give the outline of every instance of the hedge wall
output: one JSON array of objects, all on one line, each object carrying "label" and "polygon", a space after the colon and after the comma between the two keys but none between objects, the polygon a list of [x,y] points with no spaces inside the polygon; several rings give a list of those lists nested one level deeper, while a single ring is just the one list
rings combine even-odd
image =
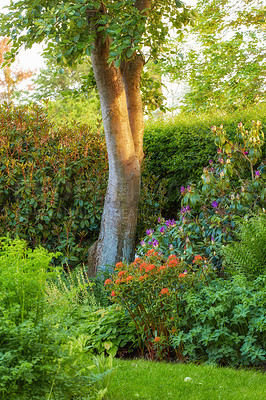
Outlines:
[{"label": "hedge wall", "polygon": [[[219,126],[223,124],[226,130],[232,137],[235,135],[237,126],[240,121],[243,122],[247,129],[251,127],[252,120],[260,120],[263,126],[263,130],[266,135],[266,102],[256,107],[239,111],[233,114],[203,114],[199,115],[191,114],[182,114],[170,120],[159,120],[147,123],[144,136],[144,147],[147,161],[147,170],[157,175],[159,179],[165,178],[168,179],[167,192],[168,203],[164,211],[165,216],[169,218],[174,217],[180,204],[180,187],[193,182],[197,182],[201,175],[204,167],[208,164],[208,160],[216,155],[217,149],[214,144],[210,129],[214,125]],[[264,159],[266,154],[266,144],[264,144],[263,151]]]},{"label": "hedge wall", "polygon": [[[104,135],[101,131],[93,132],[86,126],[78,125],[70,128],[66,126],[55,129],[49,121],[44,110],[36,106],[26,106],[16,107],[12,105],[2,105],[0,111],[0,236],[18,237],[24,239],[34,247],[41,245],[51,251],[60,251],[63,255],[57,261],[67,263],[71,268],[79,263],[86,263],[88,248],[97,238],[100,227],[100,223],[108,177],[108,162]],[[146,228],[146,224],[154,224],[165,202],[164,184],[146,171],[143,178],[140,206],[138,232],[140,237]]]}]

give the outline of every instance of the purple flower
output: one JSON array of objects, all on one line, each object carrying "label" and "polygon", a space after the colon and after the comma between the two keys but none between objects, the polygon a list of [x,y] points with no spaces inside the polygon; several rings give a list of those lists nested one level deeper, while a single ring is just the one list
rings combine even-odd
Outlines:
[{"label": "purple flower", "polygon": [[158,221],[159,224],[161,222],[161,218],[159,216]]},{"label": "purple flower", "polygon": [[186,238],[186,243],[189,243],[190,241],[188,235]]},{"label": "purple flower", "polygon": [[212,235],[211,240],[213,243],[215,240],[215,239]]},{"label": "purple flower", "polygon": [[158,253],[159,256],[163,255],[163,254],[160,250]]},{"label": "purple flower", "polygon": [[148,244],[151,245],[153,244],[153,241],[149,241]]},{"label": "purple flower", "polygon": [[187,212],[191,211],[191,209],[189,205],[187,205],[187,206],[181,209],[180,213],[183,214],[187,213]]},{"label": "purple flower", "polygon": [[191,191],[191,187],[188,185],[187,187],[187,191],[190,192]]},{"label": "purple flower", "polygon": [[165,228],[163,225],[160,229],[160,233],[163,234],[165,233]]},{"label": "purple flower", "polygon": [[249,151],[244,151],[244,155],[248,155],[249,153]]},{"label": "purple flower", "polygon": [[219,204],[217,201],[213,201],[211,204],[213,208],[217,208]]},{"label": "purple flower", "polygon": [[159,243],[158,240],[154,239],[152,242],[153,247],[158,247]]},{"label": "purple flower", "polygon": [[144,242],[143,239],[140,243],[141,246],[144,247],[146,246],[145,240]]},{"label": "purple flower", "polygon": [[146,231],[146,235],[151,236],[152,236],[152,235],[154,231],[155,230],[149,229],[147,230]]},{"label": "purple flower", "polygon": [[172,220],[167,220],[165,223],[168,228],[171,226],[173,227],[176,226],[176,222],[173,218]]},{"label": "purple flower", "polygon": [[170,250],[173,250],[174,248],[173,244],[170,244],[169,247]]},{"label": "purple flower", "polygon": [[211,164],[212,166],[213,161],[211,158],[209,161],[210,166]]},{"label": "purple flower", "polygon": [[260,177],[261,175],[260,171],[256,170],[258,171],[255,171],[255,177]]},{"label": "purple flower", "polygon": [[180,190],[182,195],[184,194],[186,190],[184,186],[182,186]]},{"label": "purple flower", "polygon": [[219,154],[223,151],[219,148],[217,150],[218,155]]}]

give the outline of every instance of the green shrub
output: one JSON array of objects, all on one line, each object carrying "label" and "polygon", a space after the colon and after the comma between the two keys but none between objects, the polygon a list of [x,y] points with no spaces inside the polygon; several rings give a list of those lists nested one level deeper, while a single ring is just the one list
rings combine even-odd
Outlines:
[{"label": "green shrub", "polygon": [[191,361],[205,361],[209,363],[216,363],[235,366],[240,365],[261,365],[265,362],[266,354],[264,346],[266,338],[266,318],[265,311],[266,307],[265,276],[260,276],[252,284],[241,277],[237,276],[232,280],[226,281],[221,279],[211,282],[209,286],[202,287],[197,291],[186,292],[183,296],[183,318],[181,318],[178,333],[172,336],[172,345],[176,348],[183,347],[183,354]]},{"label": "green shrub", "polygon": [[233,143],[222,127],[212,129],[215,143],[219,146],[215,156],[209,160],[209,165],[204,168],[201,178],[197,185],[193,184],[186,187],[181,187],[182,206],[177,219],[167,220],[160,218],[159,223],[154,229],[148,229],[145,236],[137,249],[137,253],[142,256],[147,250],[155,248],[167,258],[170,254],[175,254],[191,262],[195,254],[211,258],[214,266],[221,269],[223,252],[221,247],[232,241],[235,237],[237,220],[251,212],[262,213],[266,198],[265,175],[265,167],[263,163],[254,171],[257,161],[261,154],[264,136],[259,123],[254,123],[250,131],[245,130],[244,125],[239,124]]},{"label": "green shrub", "polygon": [[[88,248],[97,238],[99,230],[108,176],[108,164],[105,140],[101,131],[92,132],[88,127],[78,125],[71,127],[64,126],[54,129],[43,109],[36,106],[26,106],[16,107],[12,105],[2,105],[0,109],[0,190],[1,202],[0,235],[4,236],[8,234],[12,237],[18,237],[26,240],[33,248],[40,245],[51,251],[60,251],[63,255],[57,260],[72,267],[82,263],[86,263]],[[142,182],[142,192],[138,230],[139,234],[143,234],[144,222],[154,221],[154,214],[159,214],[164,202],[162,184],[157,182],[149,173]]]},{"label": "green shrub", "polygon": [[95,382],[101,380],[101,375],[92,373],[93,364],[92,356],[86,347],[87,337],[71,330],[67,329],[58,321],[52,325],[52,319],[48,314],[45,290],[47,278],[54,278],[55,271],[49,264],[54,255],[41,248],[33,250],[27,248],[25,242],[18,240],[13,241],[3,237],[0,242],[0,399],[19,400],[45,399],[54,400],[79,398],[84,399],[96,393]]},{"label": "green shrub", "polygon": [[238,240],[229,245],[224,248],[223,252],[225,255],[225,261],[227,265],[227,269],[233,274],[241,272],[249,279],[257,278],[259,275],[266,274],[266,214],[258,214],[260,215],[255,215],[250,218],[239,223],[239,232],[237,235]]},{"label": "green shrub", "polygon": [[[171,120],[155,120],[146,124],[144,139],[144,146],[147,159],[147,171],[151,172],[156,175],[160,179],[165,178],[168,180],[166,193],[169,201],[164,209],[164,214],[170,218],[175,217],[176,211],[180,205],[180,187],[188,184],[195,183],[199,180],[203,169],[216,151],[216,147],[214,143],[213,137],[210,132],[211,126],[219,126],[223,124],[226,131],[232,140],[237,133],[236,126],[241,121],[249,129],[253,120],[262,122],[262,130],[266,133],[266,104],[264,103],[256,107],[229,114],[222,113],[196,114],[180,114]],[[262,152],[262,160],[266,155],[266,144],[263,145]]]},{"label": "green shrub", "polygon": [[[113,276],[105,281],[105,286],[111,293],[113,300],[124,308],[131,317],[135,324],[140,340],[139,345],[143,356],[147,352],[151,359],[169,359],[173,356],[169,344],[169,339],[172,333],[176,329],[180,316],[179,311],[182,294],[193,287],[195,288],[206,284],[210,280],[213,273],[212,269],[207,261],[200,256],[196,256],[192,263],[190,264],[180,260],[174,255],[170,255],[165,262],[160,255],[152,249],[148,251],[144,257],[137,259],[129,265],[121,262],[117,263]],[[178,349],[175,356],[183,361],[182,353]]]}]

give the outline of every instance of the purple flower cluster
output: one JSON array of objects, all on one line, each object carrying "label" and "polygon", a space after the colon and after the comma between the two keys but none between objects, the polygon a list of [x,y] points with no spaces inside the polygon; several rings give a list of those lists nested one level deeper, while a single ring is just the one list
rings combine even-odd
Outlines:
[{"label": "purple flower cluster", "polygon": [[260,177],[261,175],[260,171],[256,170],[258,171],[255,171],[255,177]]},{"label": "purple flower cluster", "polygon": [[173,218],[172,220],[167,220],[165,223],[168,228],[171,227],[175,227],[176,226],[176,222]]},{"label": "purple flower cluster", "polygon": [[149,229],[147,230],[146,231],[146,235],[148,236],[152,236],[152,235],[154,231],[155,230]]},{"label": "purple flower cluster", "polygon": [[154,247],[158,247],[159,243],[158,240],[154,239],[150,241],[149,240],[148,244],[153,246]]},{"label": "purple flower cluster", "polygon": [[183,214],[187,213],[187,212],[191,211],[191,209],[189,205],[187,205],[187,206],[181,209],[180,213]]},{"label": "purple flower cluster", "polygon": [[185,196],[186,192],[190,192],[191,191],[191,187],[188,185],[186,189],[183,185],[180,189],[180,191],[183,196],[184,194]]},{"label": "purple flower cluster", "polygon": [[160,229],[160,233],[163,234],[164,234],[166,229],[165,226],[162,226]]},{"label": "purple flower cluster", "polygon": [[217,201],[213,201],[211,204],[211,205],[213,208],[217,208],[219,204]]}]

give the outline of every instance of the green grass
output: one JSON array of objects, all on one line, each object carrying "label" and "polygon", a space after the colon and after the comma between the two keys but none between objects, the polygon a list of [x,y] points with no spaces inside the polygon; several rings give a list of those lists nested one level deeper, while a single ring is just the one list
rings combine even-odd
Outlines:
[{"label": "green grass", "polygon": [[143,400],[226,400],[261,400],[265,399],[266,387],[266,375],[261,372],[250,370],[238,370],[234,369],[203,365],[199,366],[191,364],[174,364],[154,362],[139,360],[114,360],[115,371],[110,383],[109,396],[109,400],[132,400],[136,399]]}]

